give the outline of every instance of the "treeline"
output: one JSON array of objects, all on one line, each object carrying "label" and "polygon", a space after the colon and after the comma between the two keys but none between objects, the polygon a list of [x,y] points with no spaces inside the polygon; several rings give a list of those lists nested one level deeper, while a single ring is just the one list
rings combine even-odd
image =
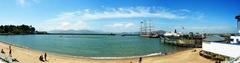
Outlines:
[{"label": "treeline", "polygon": [[34,27],[27,25],[23,25],[25,24],[21,25],[16,25],[18,26],[14,25],[1,25],[0,28],[0,34],[34,34],[38,33],[35,29]]}]

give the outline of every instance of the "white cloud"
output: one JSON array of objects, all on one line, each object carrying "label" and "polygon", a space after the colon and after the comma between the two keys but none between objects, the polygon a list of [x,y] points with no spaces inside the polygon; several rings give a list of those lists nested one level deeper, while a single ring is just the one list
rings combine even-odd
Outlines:
[{"label": "white cloud", "polygon": [[70,25],[70,23],[68,22],[63,22],[62,21],[61,26],[66,27]]},{"label": "white cloud", "polygon": [[[192,11],[186,9],[174,10],[170,10],[165,8],[147,7],[130,7],[128,8],[106,8],[103,10],[99,11],[95,10],[87,9],[81,11],[67,12],[62,13],[58,15],[54,18],[47,20],[47,23],[50,23],[52,27],[53,26],[55,27],[53,28],[48,28],[49,30],[62,29],[64,30],[69,29],[86,29],[90,27],[88,24],[88,21],[96,21],[102,19],[109,19],[122,18],[126,19],[127,18],[150,18],[155,17],[153,18],[168,19],[188,19],[193,17],[190,17],[194,14],[188,13]],[[111,26],[112,28],[121,27],[127,29],[128,29],[131,27],[137,26],[133,23],[112,23],[111,25],[107,25],[107,26]],[[104,24],[103,26],[105,26]]]},{"label": "white cloud", "polygon": [[16,0],[17,4],[18,4],[22,7],[25,7],[31,4],[31,3],[35,3],[39,1],[37,0]]},{"label": "white cloud", "polygon": [[185,9],[180,9],[180,11],[187,12],[191,12],[191,10]]},{"label": "white cloud", "polygon": [[68,22],[61,22],[59,28],[57,29],[68,30],[73,30],[86,29],[88,27],[87,24],[81,21],[80,21],[76,23],[70,22],[72,23]]},{"label": "white cloud", "polygon": [[171,11],[166,9],[160,8],[143,7],[132,7],[130,8],[108,8],[108,10],[102,11],[98,11],[98,12],[94,10],[93,11],[89,9],[87,9],[83,11],[79,11],[64,13],[65,14],[70,14],[68,13],[72,14],[77,15],[77,17],[82,19],[85,20],[94,20],[101,19],[118,18],[125,18],[142,17],[154,17],[158,18],[171,19],[183,19],[187,18],[187,15],[181,15],[179,12],[183,13],[181,11],[177,12],[175,11]]},{"label": "white cloud", "polygon": [[135,29],[138,29],[137,25],[133,23],[129,22],[115,22],[115,23],[104,25],[104,29],[108,30],[110,32],[132,32],[137,30]]},{"label": "white cloud", "polygon": [[117,28],[119,27],[122,28],[128,28],[135,27],[137,26],[133,23],[127,22],[121,23],[122,22],[119,23],[115,23],[108,25],[105,26]]},{"label": "white cloud", "polygon": [[67,16],[74,15],[75,17],[85,21],[86,20],[93,20],[104,19],[121,18],[127,18],[144,17],[152,17],[164,19],[191,19],[189,18],[193,19],[197,19],[199,17],[203,17],[203,13],[197,12],[192,12],[192,11],[187,9],[171,10],[164,8],[148,7],[132,7],[128,8],[105,8],[105,10],[100,11],[88,9],[86,9],[82,11],[66,12],[58,16]]},{"label": "white cloud", "polygon": [[49,20],[48,20],[42,25],[44,30],[49,30],[47,31],[54,30],[74,30],[87,29],[89,27],[87,23],[87,22],[82,21],[77,18],[74,18],[74,16],[70,17],[69,18],[70,15],[66,16],[63,16],[59,17]]},{"label": "white cloud", "polygon": [[28,0],[17,0],[17,4],[18,2],[21,6],[25,6],[26,5],[26,1]]}]

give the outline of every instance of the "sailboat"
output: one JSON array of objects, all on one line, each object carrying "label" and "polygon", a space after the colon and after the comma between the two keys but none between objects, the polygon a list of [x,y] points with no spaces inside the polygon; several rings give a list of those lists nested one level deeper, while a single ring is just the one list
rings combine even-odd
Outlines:
[{"label": "sailboat", "polygon": [[153,26],[152,26],[150,21],[142,20],[144,21],[140,22],[141,23],[140,34],[141,37],[156,38],[159,38],[161,36],[159,34],[155,33],[152,32],[153,27],[152,29]]}]

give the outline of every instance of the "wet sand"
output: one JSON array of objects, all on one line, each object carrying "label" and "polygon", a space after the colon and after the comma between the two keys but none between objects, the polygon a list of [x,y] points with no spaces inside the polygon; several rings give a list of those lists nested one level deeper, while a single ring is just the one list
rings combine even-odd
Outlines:
[{"label": "wet sand", "polygon": [[[39,60],[39,56],[42,55],[44,55],[44,51],[33,50],[28,48],[20,47],[12,45],[12,54],[13,58],[15,58],[21,63],[130,63],[130,62],[134,63],[138,63],[139,58],[135,58],[121,59],[93,59],[85,57],[79,57],[64,55],[49,53],[47,53],[47,57],[48,61],[44,62],[42,62]],[[159,56],[143,57],[142,59],[142,63],[214,63],[214,61],[202,57],[197,53],[202,49],[200,48],[192,48],[187,50],[181,51],[171,54],[163,56],[157,55]],[[4,49],[4,50],[8,56],[9,49],[9,45],[11,45],[6,43],[0,42],[0,49]],[[194,52],[192,51],[196,49],[198,51]]]}]

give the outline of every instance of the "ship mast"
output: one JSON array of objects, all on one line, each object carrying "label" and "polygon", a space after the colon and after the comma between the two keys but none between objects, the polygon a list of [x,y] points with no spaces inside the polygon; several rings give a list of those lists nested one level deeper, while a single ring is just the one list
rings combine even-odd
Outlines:
[{"label": "ship mast", "polygon": [[145,22],[141,21],[140,23],[141,23],[140,31],[140,35],[141,35],[145,34],[143,32],[143,23]]},{"label": "ship mast", "polygon": [[148,22],[150,22],[148,24],[149,30],[149,34],[152,34],[152,27],[150,19]]},{"label": "ship mast", "polygon": [[148,21],[144,20],[144,35],[148,34],[147,33],[147,22]]},{"label": "ship mast", "polygon": [[141,35],[148,35],[152,34],[152,25],[150,24],[152,24],[150,20],[143,20],[139,23],[141,23],[141,28],[140,29]]}]

